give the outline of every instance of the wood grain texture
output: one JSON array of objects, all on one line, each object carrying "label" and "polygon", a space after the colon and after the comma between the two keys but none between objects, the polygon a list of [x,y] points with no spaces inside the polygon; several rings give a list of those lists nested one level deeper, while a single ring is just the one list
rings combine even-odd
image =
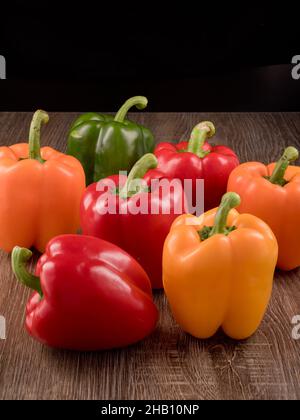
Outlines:
[{"label": "wood grain texture", "polygon": [[[258,332],[250,339],[244,342],[235,342],[227,338],[221,333],[207,341],[196,340],[182,332],[173,321],[163,292],[155,293],[155,299],[160,311],[160,319],[158,327],[151,337],[138,344],[127,349],[95,353],[82,353],[52,350],[41,345],[29,338],[23,327],[25,305],[30,292],[16,282],[11,272],[9,256],[0,252],[0,314],[7,318],[7,339],[0,342],[0,399],[213,399],[300,399],[300,342],[292,339],[292,317],[300,312],[300,269],[287,273],[276,271],[273,296],[265,318]],[[215,143],[224,143],[234,148],[242,160],[260,160],[264,162],[276,159],[286,145],[300,146],[300,114],[267,114],[212,114],[152,114],[140,113],[133,116],[136,120],[149,126],[155,134],[157,141],[187,139],[192,127],[201,120],[213,120],[217,128]],[[31,113],[1,113],[0,118],[0,145],[27,140]],[[76,115],[53,113],[48,126],[43,129],[43,142],[64,151],[66,147],[66,135],[69,125]]]}]

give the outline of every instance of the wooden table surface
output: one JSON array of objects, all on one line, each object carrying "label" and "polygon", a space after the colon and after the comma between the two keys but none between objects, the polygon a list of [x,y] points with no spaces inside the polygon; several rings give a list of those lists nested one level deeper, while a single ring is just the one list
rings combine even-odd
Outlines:
[{"label": "wooden table surface", "polygon": [[[30,292],[15,281],[10,266],[10,257],[1,251],[0,256],[0,314],[6,318],[7,339],[0,341],[0,399],[228,399],[300,399],[300,342],[292,339],[292,318],[300,312],[300,269],[288,273],[276,272],[272,299],[261,327],[253,337],[244,342],[235,342],[227,338],[221,333],[207,341],[197,340],[181,331],[172,318],[165,296],[162,292],[155,293],[155,300],[160,311],[159,325],[153,335],[142,342],[126,349],[94,353],[81,353],[49,349],[32,340],[23,328],[25,305]],[[255,114],[212,114],[153,114],[139,113],[130,116],[152,128],[157,140],[187,139],[191,128],[201,120],[212,120],[218,129],[214,142],[227,144],[236,150],[242,161],[251,160],[271,161],[276,159],[287,145],[300,146],[300,114],[267,113]],[[31,117],[30,113],[1,113],[0,118],[0,145],[26,141]],[[51,113],[49,125],[43,129],[42,142],[65,152],[68,127],[77,114]]]}]

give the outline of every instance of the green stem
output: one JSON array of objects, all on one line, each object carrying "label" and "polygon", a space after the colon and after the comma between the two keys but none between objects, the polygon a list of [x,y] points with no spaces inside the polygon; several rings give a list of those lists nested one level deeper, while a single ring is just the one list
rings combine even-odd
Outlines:
[{"label": "green stem", "polygon": [[29,158],[37,160],[42,163],[44,162],[42,158],[41,159],[40,146],[40,136],[41,128],[42,124],[46,124],[49,120],[49,116],[46,112],[41,110],[37,110],[34,115],[31,123],[29,137]]},{"label": "green stem", "polygon": [[230,211],[232,209],[236,207],[240,204],[240,196],[237,194],[233,192],[229,192],[224,195],[223,196],[219,207],[216,214],[213,227],[209,235],[210,237],[216,234],[224,234],[226,233],[227,223],[227,218]]},{"label": "green stem", "polygon": [[142,96],[136,96],[127,100],[122,106],[117,113],[114,119],[114,121],[121,123],[123,122],[126,116],[126,115],[131,107],[136,106],[137,109],[141,110],[147,107],[148,101],[146,97]]},{"label": "green stem", "polygon": [[284,178],[285,173],[290,163],[298,159],[299,155],[299,153],[297,149],[293,147],[290,146],[285,149],[283,154],[276,164],[271,176],[270,175],[269,181],[274,184],[277,184],[283,186],[286,182]]},{"label": "green stem", "polygon": [[11,258],[12,265],[12,269],[17,279],[23,284],[39,293],[42,298],[43,295],[39,277],[33,275],[26,270],[25,264],[29,261],[32,256],[32,252],[29,249],[16,246],[13,250]]},{"label": "green stem", "polygon": [[148,170],[157,168],[157,159],[154,154],[148,153],[138,160],[133,167],[128,175],[127,180],[124,186],[119,193],[121,197],[125,199],[130,197],[139,192],[141,188],[137,189],[136,187],[137,181],[141,181],[144,176]]},{"label": "green stem", "polygon": [[188,147],[187,151],[192,153],[196,155],[201,158],[205,157],[209,152],[210,151],[207,151],[203,150],[203,146],[207,138],[211,138],[215,133],[215,127],[213,123],[209,121],[205,121],[196,125],[192,131],[190,139],[188,145]]}]

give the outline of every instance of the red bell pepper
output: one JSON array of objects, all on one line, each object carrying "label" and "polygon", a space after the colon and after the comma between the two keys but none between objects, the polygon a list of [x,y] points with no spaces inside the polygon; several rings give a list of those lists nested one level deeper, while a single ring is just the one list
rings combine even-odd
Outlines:
[{"label": "red bell pepper", "polygon": [[[160,181],[169,181],[163,174],[156,170],[157,160],[153,154],[146,154],[135,164],[128,176],[111,176],[89,186],[84,194],[81,205],[81,227],[84,234],[98,237],[116,244],[133,256],[142,266],[149,276],[153,288],[162,288],[162,254],[164,241],[174,220],[184,212],[185,198],[180,181],[177,181],[177,188],[168,190],[153,186],[153,180]],[[136,190],[128,191],[129,186],[137,179],[144,179],[145,186]],[[115,214],[105,211],[109,201],[115,201]],[[147,203],[145,211],[135,211],[136,203]],[[108,189],[101,188],[106,184]],[[155,208],[155,213],[151,210]]]},{"label": "red bell pepper", "polygon": [[196,179],[204,179],[204,209],[205,211],[218,206],[222,197],[226,192],[228,178],[233,169],[239,165],[239,161],[237,156],[230,148],[220,145],[214,146],[209,144],[206,139],[212,137],[215,133],[215,126],[209,121],[199,123],[193,130],[189,141],[183,141],[177,144],[163,142],[157,145],[154,152],[158,160],[158,169],[169,177],[182,180],[191,179],[193,188],[192,205],[197,207],[196,196]]},{"label": "red bell pepper", "polygon": [[41,256],[38,262],[35,275],[28,272],[25,267],[26,262],[31,258],[32,252],[25,248],[15,247],[12,254],[12,262],[13,270],[18,280],[35,291],[27,306],[26,315],[26,328],[31,336],[52,347],[84,351],[92,351],[126,346],[141,340],[153,331],[157,322],[158,314],[156,307],[153,303],[149,278],[139,264],[125,252],[116,246],[97,238],[75,235],[64,235],[55,238],[48,243],[45,254]]}]

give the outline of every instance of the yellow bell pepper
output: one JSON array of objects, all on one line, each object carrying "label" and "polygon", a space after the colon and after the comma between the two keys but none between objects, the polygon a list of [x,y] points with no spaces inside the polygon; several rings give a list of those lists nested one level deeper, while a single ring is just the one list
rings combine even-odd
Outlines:
[{"label": "yellow bell pepper", "polygon": [[262,320],[269,302],[272,289],[274,272],[278,254],[278,247],[276,239],[272,231],[263,221],[256,217],[248,214],[240,214],[233,208],[240,204],[240,197],[235,193],[229,192],[223,196],[219,209],[212,209],[198,218],[191,215],[182,215],[174,221],[164,246],[163,261],[163,280],[164,288],[174,316],[176,320],[183,330],[198,338],[204,339],[213,336],[220,327],[230,337],[234,339],[246,339],[256,331]]}]

